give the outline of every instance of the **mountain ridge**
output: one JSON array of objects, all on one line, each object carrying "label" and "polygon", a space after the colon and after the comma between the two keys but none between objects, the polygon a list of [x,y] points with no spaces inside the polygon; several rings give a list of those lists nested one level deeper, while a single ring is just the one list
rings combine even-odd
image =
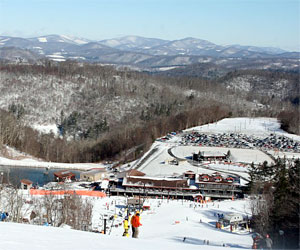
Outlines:
[{"label": "mountain ridge", "polygon": [[[220,58],[231,59],[255,59],[278,58],[291,58],[295,59],[299,58],[300,52],[289,52],[278,48],[235,45],[225,45],[227,46],[218,45],[206,40],[191,37],[175,40],[166,40],[155,38],[147,38],[139,36],[127,36],[116,38],[97,41],[90,40],[83,38],[52,34],[43,36],[28,38],[0,36],[0,49],[8,47],[14,47],[18,49],[30,50],[32,52],[36,53],[37,60],[43,57],[56,61],[77,60],[77,61],[90,62],[105,63],[128,66],[129,65],[141,68],[146,71],[149,67],[187,65],[202,62],[204,57],[210,57],[216,59]],[[4,59],[9,60],[8,56]],[[10,59],[14,61],[15,57]]]}]

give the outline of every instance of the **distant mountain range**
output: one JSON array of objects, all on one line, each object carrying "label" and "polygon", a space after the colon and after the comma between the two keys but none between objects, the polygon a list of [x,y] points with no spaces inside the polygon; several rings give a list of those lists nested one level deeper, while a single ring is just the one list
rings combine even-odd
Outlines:
[{"label": "distant mountain range", "polygon": [[299,52],[288,52],[278,48],[234,45],[222,46],[208,41],[189,37],[187,38],[172,41],[153,38],[147,38],[136,36],[129,36],[99,41],[92,41],[87,39],[60,35],[48,35],[39,37],[27,38],[0,36],[0,59],[9,61],[16,60],[34,61],[45,57],[55,61],[76,60],[83,61],[135,66],[139,68],[149,68],[189,65],[195,63],[211,62],[217,59],[263,59],[282,58],[299,59]]}]

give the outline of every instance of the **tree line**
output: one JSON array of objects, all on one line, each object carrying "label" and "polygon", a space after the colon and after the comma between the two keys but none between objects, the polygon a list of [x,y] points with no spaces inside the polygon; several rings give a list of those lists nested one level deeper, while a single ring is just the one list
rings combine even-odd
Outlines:
[{"label": "tree line", "polygon": [[268,164],[265,162],[257,167],[252,164],[249,172],[250,176],[249,189],[252,199],[251,207],[253,216],[252,221],[254,230],[264,236],[268,234],[273,238],[274,244],[274,248],[279,249],[298,249],[299,245],[299,237],[300,199],[300,159],[277,159],[274,164]]},{"label": "tree line", "polygon": [[[230,109],[216,104],[217,105],[199,107],[172,115],[158,118],[142,124],[126,124],[115,127],[113,131],[108,131],[104,133],[96,139],[81,138],[77,140],[69,140],[63,136],[58,137],[53,134],[42,134],[35,130],[25,125],[10,112],[1,110],[0,113],[0,139],[1,145],[8,145],[16,148],[21,151],[49,161],[60,162],[96,162],[107,159],[112,159],[133,160],[141,155],[144,151],[148,149],[155,139],[164,135],[172,131],[178,131],[189,127],[213,122],[228,116]],[[136,150],[131,155],[130,159],[128,157],[127,152],[136,146]]]}]

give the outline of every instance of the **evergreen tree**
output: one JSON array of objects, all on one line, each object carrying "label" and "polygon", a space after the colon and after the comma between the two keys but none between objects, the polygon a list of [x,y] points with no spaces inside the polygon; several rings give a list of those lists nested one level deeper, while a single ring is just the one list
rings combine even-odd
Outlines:
[{"label": "evergreen tree", "polygon": [[[265,163],[256,167],[253,163],[249,170],[250,178],[249,187],[252,194],[258,195],[252,202],[252,207],[254,230],[264,235],[269,232],[274,240],[275,247],[282,248],[292,248],[297,249],[299,245],[299,225],[300,211],[299,207],[300,201],[300,161],[298,160],[289,162],[285,159],[276,159],[275,164],[269,165]],[[278,233],[280,232],[284,232],[284,237]]]},{"label": "evergreen tree", "polygon": [[278,160],[276,164],[278,168],[276,172],[275,180],[274,185],[274,205],[272,209],[271,218],[273,225],[273,230],[276,237],[278,246],[283,246],[283,238],[278,235],[279,230],[283,231],[285,235],[285,244],[284,242],[286,248],[297,248],[299,243],[299,221],[300,215],[299,211],[300,195],[300,190],[299,186],[300,180],[300,164],[299,160],[297,160],[288,164],[285,159],[283,160]]}]

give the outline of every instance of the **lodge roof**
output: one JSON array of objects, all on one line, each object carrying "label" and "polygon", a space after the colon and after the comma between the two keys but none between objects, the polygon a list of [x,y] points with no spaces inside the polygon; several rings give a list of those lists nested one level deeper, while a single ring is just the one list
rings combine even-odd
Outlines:
[{"label": "lodge roof", "polygon": [[224,157],[227,155],[224,153],[222,153],[218,151],[213,152],[215,151],[201,151],[199,152],[201,156],[206,157]]},{"label": "lodge roof", "polygon": [[28,185],[32,185],[33,183],[33,182],[27,179],[23,179],[19,181],[22,183]]},{"label": "lodge roof", "polygon": [[139,186],[143,187],[143,186],[147,187],[168,188],[189,188],[188,180],[182,179],[177,179],[173,180],[167,179],[147,178],[127,177],[128,178],[124,178],[123,183],[124,186]]},{"label": "lodge roof", "polygon": [[71,177],[75,177],[75,174],[69,170],[64,170],[56,172],[52,173],[54,174],[54,176],[61,178]]},{"label": "lodge roof", "polygon": [[127,176],[145,176],[145,173],[142,172],[134,169],[127,171]]},{"label": "lodge roof", "polygon": [[226,177],[222,176],[218,173],[217,172],[212,175],[205,174],[201,174],[196,177],[196,183],[202,183],[223,184],[233,184],[234,178],[232,177]]},{"label": "lodge roof", "polygon": [[188,171],[184,172],[184,174],[194,174],[196,173],[190,170],[186,170]]}]

